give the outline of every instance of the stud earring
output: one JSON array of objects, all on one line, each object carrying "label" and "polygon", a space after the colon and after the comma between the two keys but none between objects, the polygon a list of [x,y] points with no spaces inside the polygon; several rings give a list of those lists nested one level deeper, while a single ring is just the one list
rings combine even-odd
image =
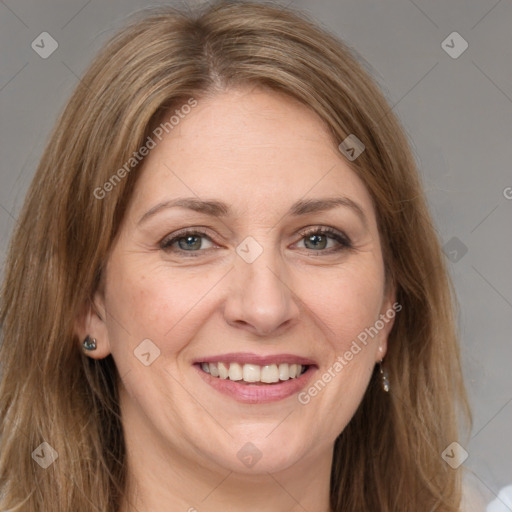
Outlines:
[{"label": "stud earring", "polygon": [[82,347],[87,351],[93,351],[97,349],[96,339],[92,338],[88,335],[87,336],[83,342]]},{"label": "stud earring", "polygon": [[389,376],[388,372],[382,365],[383,360],[382,359],[379,363],[379,370],[381,375],[382,383],[382,387],[385,392],[389,392],[390,388]]}]

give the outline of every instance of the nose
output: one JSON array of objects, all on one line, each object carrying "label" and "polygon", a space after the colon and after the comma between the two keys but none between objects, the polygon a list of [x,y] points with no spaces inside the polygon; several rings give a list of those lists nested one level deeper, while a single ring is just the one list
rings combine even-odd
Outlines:
[{"label": "nose", "polygon": [[266,336],[280,332],[286,327],[294,325],[299,320],[300,310],[292,284],[286,278],[289,274],[282,259],[269,249],[265,249],[256,260],[250,263],[241,258],[237,257],[234,269],[229,273],[230,279],[229,293],[225,304],[224,315],[228,325],[247,330],[259,336]]}]

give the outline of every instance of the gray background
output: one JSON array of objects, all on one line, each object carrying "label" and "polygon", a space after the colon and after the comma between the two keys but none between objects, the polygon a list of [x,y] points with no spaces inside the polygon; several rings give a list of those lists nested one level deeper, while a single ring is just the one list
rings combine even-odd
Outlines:
[{"label": "gray background", "polygon": [[[318,0],[314,2],[295,0],[290,4],[309,12],[319,23],[348,42],[366,61],[408,133],[418,161],[435,221],[446,251],[461,306],[460,322],[464,368],[474,412],[474,429],[465,447],[469,455],[464,464],[473,474],[473,481],[489,503],[503,486],[512,483],[512,346],[510,342],[512,327],[512,187],[512,76],[512,2],[508,0],[435,1],[417,0]],[[140,8],[159,4],[138,0],[119,0],[104,2],[97,0],[0,0],[0,136],[0,264],[3,269],[8,240],[53,123],[89,62],[107,38],[123,24],[127,15]],[[51,56],[44,60],[31,47],[31,43],[46,30],[60,45]],[[470,45],[458,58],[452,58],[440,44],[456,30]],[[456,41],[447,40],[454,52],[462,46]]]}]

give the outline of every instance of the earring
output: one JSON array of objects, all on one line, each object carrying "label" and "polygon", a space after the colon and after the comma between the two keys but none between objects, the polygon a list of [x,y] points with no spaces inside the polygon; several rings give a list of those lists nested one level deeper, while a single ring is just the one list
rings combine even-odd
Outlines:
[{"label": "earring", "polygon": [[383,389],[385,392],[389,392],[390,388],[389,376],[388,372],[382,365],[383,360],[382,359],[379,363],[379,370],[381,375],[382,381],[382,385]]},{"label": "earring", "polygon": [[83,348],[87,351],[91,351],[96,350],[97,347],[96,340],[97,339],[91,338],[88,334],[82,344]]}]

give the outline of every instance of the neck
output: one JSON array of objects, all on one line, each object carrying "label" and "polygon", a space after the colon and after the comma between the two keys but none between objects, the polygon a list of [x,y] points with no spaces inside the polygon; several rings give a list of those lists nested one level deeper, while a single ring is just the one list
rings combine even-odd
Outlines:
[{"label": "neck", "polygon": [[254,465],[254,473],[239,473],[220,467],[209,459],[201,457],[194,453],[187,456],[174,447],[159,447],[150,441],[142,443],[130,438],[129,433],[126,440],[127,456],[127,488],[126,497],[119,512],[166,512],[171,509],[186,512],[227,512],[234,511],[255,512],[263,509],[267,512],[303,512],[307,510],[330,512],[329,501],[330,474],[332,461],[332,448],[313,456],[305,457],[286,469],[275,472],[258,472]]}]

